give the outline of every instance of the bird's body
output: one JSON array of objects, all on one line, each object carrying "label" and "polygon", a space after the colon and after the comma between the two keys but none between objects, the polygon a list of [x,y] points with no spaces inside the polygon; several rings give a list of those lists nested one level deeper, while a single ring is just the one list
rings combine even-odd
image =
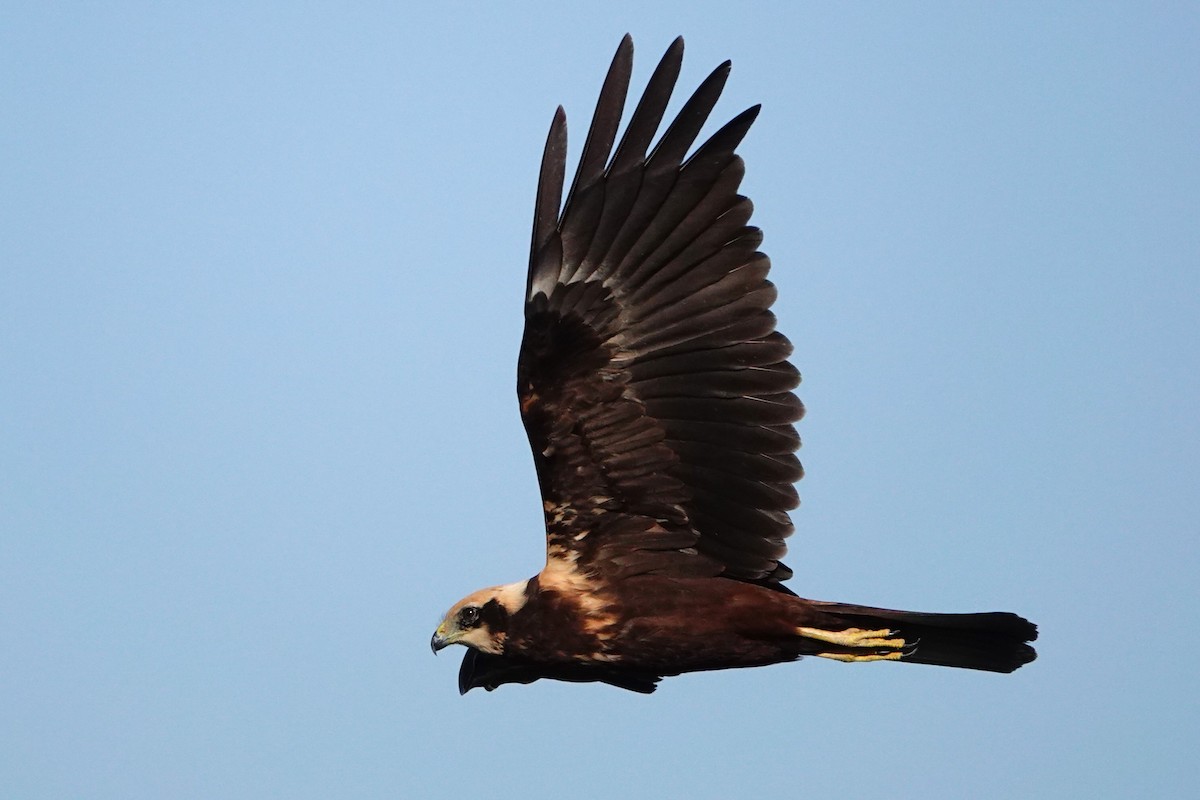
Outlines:
[{"label": "bird's body", "polygon": [[758,229],[747,225],[752,204],[736,192],[745,167],[734,151],[757,115],[757,106],[737,116],[684,160],[729,75],[728,62],[711,73],[648,153],[680,69],[682,39],[668,48],[613,153],[631,69],[632,45],[625,37],[605,81],[573,185],[559,214],[565,167],[565,118],[559,108],[543,155],[525,300],[525,328],[517,370],[518,399],[541,489],[547,540],[547,565],[531,580],[480,590],[454,605],[434,635],[434,650],[456,642],[469,647],[460,675],[460,690],[547,678],[606,683],[648,693],[661,677],[694,671],[765,665],[815,655],[843,661],[897,660],[1009,672],[1034,658],[1035,626],[1014,614],[923,614],[801,599],[782,584],[792,573],[781,562],[792,527],[788,513],[798,502],[793,483],[802,476],[794,426],[804,409],[793,393],[800,375],[787,360],[792,350],[769,309],[775,298]]},{"label": "bird's body", "polygon": [[[754,666],[793,660],[801,655],[827,649],[827,643],[806,639],[797,632],[827,623],[826,615],[799,598],[739,581],[705,578],[683,578],[642,575],[627,579],[609,598],[601,594],[606,611],[598,614],[540,592],[530,594],[536,611],[523,618],[520,610],[512,616],[505,652],[543,656],[552,650],[556,657],[598,665],[615,664],[660,675],[731,667]],[[547,649],[547,633],[555,631],[587,632],[555,647]]]},{"label": "bird's body", "polygon": [[[447,616],[452,619],[465,608],[480,607],[480,627],[488,637],[463,663],[460,690],[549,677],[567,680],[596,680],[622,685],[621,678],[641,685],[622,687],[649,692],[659,678],[688,672],[776,664],[811,655],[852,662],[903,660],[1008,672],[1031,660],[1032,650],[1023,642],[1032,635],[1032,625],[1015,614],[922,614],[814,601],[737,580],[638,575],[602,589],[593,587],[580,596],[580,587],[554,586],[543,572],[531,580],[470,595]],[[505,597],[506,607],[495,601]]]}]

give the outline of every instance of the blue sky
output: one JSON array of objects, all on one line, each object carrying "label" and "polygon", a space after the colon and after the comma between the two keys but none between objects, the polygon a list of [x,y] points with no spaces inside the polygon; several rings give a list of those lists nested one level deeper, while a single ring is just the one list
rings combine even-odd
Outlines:
[{"label": "blue sky", "polygon": [[[573,10],[560,5],[240,4],[9,4],[0,26],[0,638],[0,795],[23,798],[630,797],[1170,797],[1196,792],[1200,430],[1200,14],[1194,4],[743,4],[610,2]],[[457,651],[431,657],[427,640],[444,609],[470,589],[531,576],[543,561],[539,502],[513,393],[526,253],[539,152],[555,105],[566,106],[575,154],[605,69],[624,32],[635,36],[637,88],[675,34],[687,37],[682,94],[727,57],[735,67],[714,125],[758,101],[765,109],[740,151],[781,296],[776,309],[803,375],[805,477],[789,561],[802,596],[931,611],[1015,610],[1041,625],[1040,660],[1010,677],[891,664],[845,665],[822,661],[672,678],[652,697],[550,682],[456,695]]]}]

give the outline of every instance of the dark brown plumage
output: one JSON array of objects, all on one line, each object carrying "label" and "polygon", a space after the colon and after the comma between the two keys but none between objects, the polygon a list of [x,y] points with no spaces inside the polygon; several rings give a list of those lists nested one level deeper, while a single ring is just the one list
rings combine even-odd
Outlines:
[{"label": "dark brown plumage", "polygon": [[543,496],[547,541],[547,566],[531,580],[478,591],[453,606],[433,637],[434,650],[456,642],[469,648],[459,677],[460,691],[547,678],[603,682],[639,692],[651,692],[659,678],[684,672],[769,664],[815,655],[846,661],[898,660],[1009,673],[1034,658],[1035,625],[1013,614],[924,614],[800,599],[781,583],[792,575],[780,561],[793,528],[788,513],[798,503],[793,483],[802,476],[795,428],[804,408],[792,392],[801,378],[787,359],[793,350],[769,311],[776,295],[758,229],[748,225],[752,203],[737,192],[745,168],[735,150],[757,115],[758,106],[741,113],[686,158],[720,94],[730,69],[727,61],[709,75],[650,150],[679,72],[684,44],[677,38],[660,61],[614,152],[633,60],[629,36],[622,41],[604,83],[574,181],[560,212],[565,173],[566,121],[560,107],[550,128],[538,185],[516,389]]}]

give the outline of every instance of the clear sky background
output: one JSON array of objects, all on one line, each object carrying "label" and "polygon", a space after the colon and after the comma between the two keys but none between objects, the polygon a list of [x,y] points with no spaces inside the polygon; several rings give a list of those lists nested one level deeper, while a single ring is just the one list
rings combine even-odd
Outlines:
[{"label": "clear sky background", "polygon": [[[6,798],[877,797],[1184,797],[1200,787],[1200,589],[1200,11],[1194,3],[826,3],[358,4],[16,4],[0,12],[0,795]],[[735,69],[713,126],[758,101],[765,109],[741,150],[781,297],[776,309],[804,377],[804,479],[789,560],[801,595],[923,611],[1017,610],[1041,625],[1040,660],[1010,676],[890,664],[846,665],[823,661],[670,678],[653,697],[549,681],[457,696],[458,649],[431,656],[428,638],[446,607],[471,589],[532,576],[542,564],[541,510],[513,387],[537,159],[556,104],[566,105],[576,154],[606,66],[626,30],[635,37],[637,91],[674,35],[687,37],[682,94],[727,57]]]}]

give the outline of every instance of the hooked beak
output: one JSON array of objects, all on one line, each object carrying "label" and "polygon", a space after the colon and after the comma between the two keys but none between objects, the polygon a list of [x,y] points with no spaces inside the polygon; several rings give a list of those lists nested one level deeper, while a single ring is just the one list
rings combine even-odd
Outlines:
[{"label": "hooked beak", "polygon": [[432,652],[436,655],[438,651],[453,643],[454,639],[452,635],[447,634],[445,622],[436,629],[431,639],[431,646]]}]

